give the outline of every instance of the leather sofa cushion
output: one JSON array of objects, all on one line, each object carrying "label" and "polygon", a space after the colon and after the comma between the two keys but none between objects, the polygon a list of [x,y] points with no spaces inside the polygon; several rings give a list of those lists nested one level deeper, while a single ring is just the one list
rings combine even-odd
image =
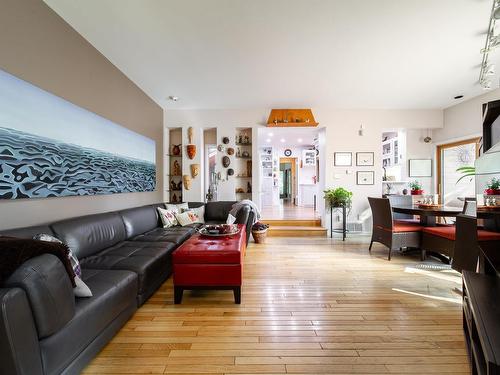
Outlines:
[{"label": "leather sofa cushion", "polygon": [[245,229],[244,225],[240,225],[241,232],[231,237],[217,239],[207,238],[197,235],[192,237],[176,250],[173,255],[173,261],[175,265],[180,264],[241,264],[242,252],[245,251],[246,240]]},{"label": "leather sofa cushion", "polygon": [[87,273],[87,269],[126,270],[135,272],[138,276],[138,294],[141,294],[148,289],[149,285],[155,281],[159,274],[165,273],[170,267],[171,259],[171,252],[178,246],[171,242],[149,242],[127,241],[105,250],[95,255],[81,260],[81,264],[83,268],[83,274]]},{"label": "leather sofa cushion", "polygon": [[123,220],[125,226],[127,239],[134,237],[138,235],[152,230],[158,227],[159,223],[158,213],[155,206],[151,205],[146,206],[138,207],[125,210],[119,212]]},{"label": "leather sofa cushion", "polygon": [[150,242],[162,241],[163,242],[172,242],[178,245],[183,242],[193,234],[195,233],[197,227],[201,226],[201,224],[194,224],[189,226],[181,227],[157,228],[153,230],[137,236],[132,239],[133,241]]},{"label": "leather sofa cushion", "polygon": [[125,240],[126,236],[125,226],[121,217],[117,212],[108,213],[92,215],[69,219],[57,222],[51,225],[56,237],[68,245],[78,259],[89,256]]},{"label": "leather sofa cushion", "polygon": [[72,319],[75,313],[75,301],[72,284],[64,267],[60,260],[55,256],[51,254],[44,254],[24,262],[5,282],[5,287],[18,287],[24,290],[28,298],[34,318],[39,338],[43,338],[49,336],[58,331],[68,322]]},{"label": "leather sofa cushion", "polygon": [[76,312],[72,320],[62,329],[53,335],[40,341],[40,345],[45,373],[50,374],[59,374],[74,360],[76,356],[86,348],[121,312],[132,306],[136,306],[137,284],[137,275],[132,272],[115,270],[111,271],[95,270],[86,269],[83,274],[83,280],[93,292],[93,298],[76,298]]},{"label": "leather sofa cushion", "polygon": [[29,239],[38,234],[43,234],[41,233],[47,234],[54,235],[52,229],[47,225],[41,225],[39,226],[35,226],[20,228],[13,229],[2,231],[0,232],[0,236],[8,236],[20,238]]},{"label": "leather sofa cushion", "polygon": [[231,210],[232,206],[237,202],[233,201],[219,201],[217,202],[207,202],[205,206],[205,221],[213,221],[221,223],[225,223],[227,219],[228,215]]}]

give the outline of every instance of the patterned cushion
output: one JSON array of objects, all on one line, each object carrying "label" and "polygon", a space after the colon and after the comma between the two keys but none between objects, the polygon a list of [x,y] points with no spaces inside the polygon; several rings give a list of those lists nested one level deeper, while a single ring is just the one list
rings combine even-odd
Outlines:
[{"label": "patterned cushion", "polygon": [[204,224],[205,222],[204,218],[205,210],[205,206],[201,206],[196,208],[182,209],[182,212],[193,212],[197,217],[198,218],[197,221],[192,222],[194,223],[199,223]]},{"label": "patterned cushion", "polygon": [[175,216],[176,212],[176,211],[164,209],[157,207],[158,212],[164,228],[167,228],[172,227],[178,225],[178,222]]},{"label": "patterned cushion", "polygon": [[165,204],[167,210],[173,211],[176,213],[180,213],[184,210],[188,210],[189,208],[188,203],[172,204],[167,204],[169,203]]},{"label": "patterned cushion", "polygon": [[181,226],[185,226],[193,224],[198,222],[199,218],[195,212],[189,210],[179,214],[179,213],[175,215],[177,220]]}]

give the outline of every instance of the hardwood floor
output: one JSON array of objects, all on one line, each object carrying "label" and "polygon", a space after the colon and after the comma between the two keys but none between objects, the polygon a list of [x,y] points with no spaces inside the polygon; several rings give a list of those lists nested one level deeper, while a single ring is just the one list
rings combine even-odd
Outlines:
[{"label": "hardwood floor", "polygon": [[266,245],[249,244],[245,261],[242,305],[234,305],[232,291],[207,291],[185,292],[182,305],[174,305],[171,279],[143,306],[112,341],[85,370],[86,374],[152,373],[187,374],[379,374],[383,373],[400,374],[466,374],[469,370],[463,339],[460,297],[452,290],[461,284],[459,275],[449,270],[420,269],[418,256],[395,254],[391,262],[387,261],[387,251],[382,245],[375,245],[370,256],[368,252],[366,237],[351,238],[344,244],[337,239],[319,238],[269,238]]}]

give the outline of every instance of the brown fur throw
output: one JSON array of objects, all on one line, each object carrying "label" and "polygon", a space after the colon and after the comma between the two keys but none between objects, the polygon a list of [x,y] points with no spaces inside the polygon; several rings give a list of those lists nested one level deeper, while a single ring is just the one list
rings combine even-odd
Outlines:
[{"label": "brown fur throw", "polygon": [[51,254],[56,256],[60,259],[64,266],[72,284],[75,288],[75,283],[74,279],[75,275],[68,256],[69,250],[65,244],[28,239],[0,236],[0,286],[5,282],[12,273],[23,263],[30,259],[43,254]]}]

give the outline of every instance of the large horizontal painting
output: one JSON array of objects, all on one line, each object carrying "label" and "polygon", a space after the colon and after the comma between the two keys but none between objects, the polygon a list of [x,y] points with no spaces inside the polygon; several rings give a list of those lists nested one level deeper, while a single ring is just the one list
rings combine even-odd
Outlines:
[{"label": "large horizontal painting", "polygon": [[155,144],[153,140],[136,133],[0,70],[0,199],[37,198],[153,191],[156,186]]}]

